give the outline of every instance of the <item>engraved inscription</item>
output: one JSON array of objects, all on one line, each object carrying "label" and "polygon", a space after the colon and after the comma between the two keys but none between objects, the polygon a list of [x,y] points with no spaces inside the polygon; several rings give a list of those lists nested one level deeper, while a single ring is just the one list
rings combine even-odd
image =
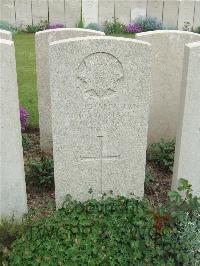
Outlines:
[{"label": "engraved inscription", "polygon": [[99,98],[108,97],[116,92],[116,83],[123,78],[124,75],[122,65],[118,59],[112,55],[107,53],[100,52],[96,53],[90,55],[85,58],[79,67],[78,72],[78,77],[81,82],[83,87],[84,87],[85,93],[91,96]]},{"label": "engraved inscription", "polygon": [[104,155],[103,152],[103,136],[97,136],[100,141],[100,151],[98,156],[80,156],[81,158],[81,160],[88,161],[98,160],[100,163],[100,180],[101,194],[103,190],[102,188],[103,172],[103,161],[106,160],[118,160],[120,159],[120,155]]}]

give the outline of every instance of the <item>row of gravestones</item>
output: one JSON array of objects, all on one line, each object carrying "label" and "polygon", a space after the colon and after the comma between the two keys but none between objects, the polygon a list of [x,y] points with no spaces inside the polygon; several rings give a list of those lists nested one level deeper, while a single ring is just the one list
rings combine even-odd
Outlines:
[{"label": "row of gravestones", "polygon": [[61,23],[66,24],[67,27],[75,27],[80,19],[82,9],[82,18],[86,27],[90,23],[97,23],[100,25],[104,25],[105,21],[113,21],[113,17],[118,18],[120,22],[127,24],[129,23],[139,16],[148,16],[155,17],[166,25],[175,27],[178,26],[178,29],[183,29],[185,22],[189,23],[190,27],[197,28],[200,24],[200,0],[146,0],[0,0],[0,20],[6,21],[12,24],[21,25],[36,25],[42,21],[49,20],[50,23]]},{"label": "row of gravestones", "polygon": [[[99,198],[102,193],[107,193],[112,190],[114,194],[131,195],[142,197],[144,192],[147,134],[149,143],[165,138],[177,137],[173,184],[175,188],[179,178],[187,178],[193,184],[194,194],[200,195],[200,151],[200,106],[200,35],[188,32],[174,31],[160,31],[138,34],[136,40],[103,36],[103,33],[80,29],[58,29],[40,32],[36,34],[37,83],[39,106],[41,149],[46,152],[51,152],[53,147],[56,201],[57,207],[61,207],[66,194],[71,194],[76,200],[86,200],[91,196],[87,191],[92,190],[94,197]],[[0,31],[0,49],[1,75],[0,79],[1,91],[1,135],[0,218],[14,215],[18,219],[27,210],[27,206],[21,142],[14,47],[10,33]]]}]

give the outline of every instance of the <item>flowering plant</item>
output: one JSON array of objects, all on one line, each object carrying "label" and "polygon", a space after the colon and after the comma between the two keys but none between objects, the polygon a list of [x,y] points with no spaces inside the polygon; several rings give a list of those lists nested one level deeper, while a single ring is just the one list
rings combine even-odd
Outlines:
[{"label": "flowering plant", "polygon": [[28,125],[28,119],[29,115],[27,111],[22,107],[20,107],[20,118],[21,126],[21,130],[23,133],[26,129]]},{"label": "flowering plant", "polygon": [[146,17],[141,16],[137,17],[134,21],[134,23],[141,27],[141,31],[144,32],[148,31],[163,30],[164,27],[162,22],[157,19],[158,18],[152,17]]},{"label": "flowering plant", "polygon": [[130,33],[138,33],[142,31],[142,30],[141,26],[135,23],[131,23],[126,26],[125,27],[125,32]]},{"label": "flowering plant", "polygon": [[53,29],[60,28],[64,28],[65,26],[66,25],[59,23],[55,23],[57,24],[49,24],[47,27],[47,29]]}]

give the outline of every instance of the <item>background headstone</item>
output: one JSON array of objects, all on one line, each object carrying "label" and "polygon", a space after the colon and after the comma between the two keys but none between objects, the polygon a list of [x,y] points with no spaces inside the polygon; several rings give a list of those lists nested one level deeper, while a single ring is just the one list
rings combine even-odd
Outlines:
[{"label": "background headstone", "polygon": [[131,21],[134,21],[137,17],[141,16],[146,17],[147,7],[147,0],[140,0],[142,1],[136,0],[138,1],[132,1],[131,4]]},{"label": "background headstone", "polygon": [[8,22],[12,24],[15,24],[15,1],[13,0],[1,0],[0,3],[0,20]]},{"label": "background headstone", "polygon": [[22,26],[28,25],[32,25],[32,14],[31,5],[31,1],[23,0],[15,0],[16,23],[16,25],[20,26],[24,25]]},{"label": "background headstone", "polygon": [[119,19],[120,22],[125,24],[126,26],[129,22],[130,24],[131,18],[131,0],[125,0],[127,1],[121,0],[115,0],[115,17]]},{"label": "background headstone", "polygon": [[100,25],[104,25],[106,21],[111,22],[113,22],[114,14],[114,7],[115,3],[114,0],[99,0],[99,23]]},{"label": "background headstone", "polygon": [[21,133],[20,120],[18,96],[16,73],[15,54],[13,42],[6,40],[0,39],[0,92],[1,96],[0,113],[0,134],[1,138],[0,159],[0,219],[5,218],[11,218],[20,219],[27,210],[27,204],[25,182],[24,168]]},{"label": "background headstone", "polygon": [[194,29],[200,26],[200,1],[196,1],[195,6],[194,20],[194,24],[193,25]]},{"label": "background headstone", "polygon": [[65,19],[66,25],[68,28],[72,28],[77,26],[78,22],[80,21],[81,15],[81,0],[72,0],[74,1],[69,0],[65,0]]},{"label": "background headstone", "polygon": [[48,0],[32,0],[32,14],[33,24],[37,24],[41,22],[42,21],[48,21]]},{"label": "background headstone", "polygon": [[163,1],[161,0],[150,0],[152,1],[148,1],[147,10],[147,16],[154,17],[155,17],[159,20],[162,21],[163,4]]},{"label": "background headstone", "polygon": [[194,18],[195,2],[196,1],[189,0],[191,1],[186,0],[182,0],[181,2],[180,0],[179,9],[178,24],[178,28],[181,30],[184,29],[187,23],[188,23],[189,29],[191,29],[193,25]]},{"label": "background headstone", "polygon": [[[36,49],[36,58],[37,80],[38,101],[39,115],[40,137],[40,146],[42,150],[48,153],[52,151],[52,139],[51,118],[51,107],[50,86],[49,81],[48,50],[49,43],[54,41],[76,37],[92,36],[99,35],[104,35],[104,33],[91,30],[81,29],[72,28],[74,29],[66,28],[61,29],[48,30],[36,33],[35,37]],[[55,71],[56,74],[56,68]]]},{"label": "background headstone", "polygon": [[177,131],[175,159],[173,178],[172,189],[176,188],[178,184],[178,180],[181,178],[187,179],[192,185],[194,195],[200,196],[200,103],[200,42],[199,42],[186,45],[185,52],[184,69],[183,76],[181,100],[180,109],[180,116],[179,125]]},{"label": "background headstone", "polygon": [[166,0],[164,1],[163,16],[163,24],[167,26],[172,26],[177,27],[178,21],[179,4],[180,2],[179,0],[175,0],[171,1]]},{"label": "background headstone", "polygon": [[130,197],[132,192],[135,196],[142,197],[144,192],[144,188],[146,153],[147,125],[150,93],[150,67],[151,49],[150,44],[129,39],[106,37],[86,37],[60,41],[50,44],[50,72],[51,88],[54,155],[55,187],[57,207],[61,207],[64,199],[67,194],[78,200],[86,200],[92,196],[87,192],[92,189],[94,197],[98,199],[103,192],[108,193],[112,190],[114,195],[125,195]]},{"label": "background headstone", "polygon": [[82,10],[84,25],[86,26],[91,23],[98,23],[98,0],[82,0]]},{"label": "background headstone", "polygon": [[64,25],[65,21],[65,0],[49,0],[49,22],[52,24],[57,23],[55,24],[59,23],[63,23]]},{"label": "background headstone", "polygon": [[3,30],[0,30],[0,39],[9,40],[11,41],[12,40],[12,36],[11,32]]},{"label": "background headstone", "polygon": [[159,142],[162,138],[169,139],[176,137],[176,131],[179,107],[180,96],[184,53],[185,44],[200,40],[200,35],[189,32],[178,31],[172,30],[174,31],[155,31],[137,34],[136,38],[142,40],[146,41],[152,44],[153,57],[152,80],[152,89],[153,93],[152,100],[150,107],[148,143]]}]

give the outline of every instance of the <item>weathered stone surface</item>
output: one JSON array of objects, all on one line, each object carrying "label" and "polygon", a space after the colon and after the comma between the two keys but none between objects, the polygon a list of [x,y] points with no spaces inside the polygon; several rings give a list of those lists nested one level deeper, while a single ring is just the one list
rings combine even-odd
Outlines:
[{"label": "weathered stone surface", "polygon": [[178,25],[178,29],[181,30],[183,30],[185,27],[186,23],[189,23],[189,25],[188,25],[190,29],[192,28],[194,19],[194,15],[195,1],[189,0],[191,1],[186,0],[182,0],[181,2],[180,0],[179,8]]},{"label": "weathered stone surface", "polygon": [[143,197],[144,189],[146,150],[147,126],[150,92],[150,68],[151,48],[148,43],[123,38],[103,37],[87,37],[60,41],[50,44],[50,73],[51,87],[53,132],[55,172],[56,200],[57,207],[61,207],[66,194],[70,194],[77,200],[85,200],[92,196],[88,192],[91,188],[94,197],[98,199],[103,192],[107,193],[112,190],[114,194],[130,196],[132,192],[136,196]]},{"label": "weathered stone surface", "polygon": [[179,179],[182,178],[189,180],[192,185],[194,195],[200,196],[200,103],[200,42],[197,42],[186,45],[185,51],[184,70],[183,74],[182,91],[180,105],[180,110],[179,123],[177,131],[176,146],[175,159],[173,179],[172,188],[176,188]]},{"label": "weathered stone surface", "polygon": [[64,0],[49,0],[49,19],[50,23],[65,23],[65,5]]},{"label": "weathered stone surface", "polygon": [[32,14],[33,24],[37,24],[41,22],[42,21],[47,21],[48,19],[48,0],[32,0]]},{"label": "weathered stone surface", "polygon": [[23,25],[31,25],[32,23],[32,16],[31,5],[31,1],[21,0],[15,0],[15,4],[16,20],[16,24],[20,26]]},{"label": "weathered stone surface", "polygon": [[200,1],[196,1],[195,6],[194,20],[194,24],[193,25],[194,29],[200,26]]},{"label": "weathered stone surface", "polygon": [[81,17],[81,0],[72,0],[74,1],[69,0],[65,0],[65,18],[66,26],[70,28],[76,27]]},{"label": "weathered stone surface", "polygon": [[3,30],[0,30],[0,39],[9,40],[11,41],[12,40],[12,36],[11,32]]},{"label": "weathered stone surface", "polygon": [[112,22],[114,17],[114,7],[115,3],[114,0],[99,0],[99,23],[100,25],[104,25],[106,21],[108,22]]},{"label": "weathered stone surface", "polygon": [[153,56],[152,81],[153,98],[150,107],[149,125],[148,142],[150,143],[155,142],[159,142],[161,138],[168,139],[174,138],[176,135],[177,119],[179,108],[183,64],[184,52],[184,46],[188,43],[200,40],[200,35],[188,32],[178,31],[155,31],[145,33],[137,34],[136,38],[142,40],[146,41],[152,44]]},{"label": "weathered stone surface", "polygon": [[0,3],[0,20],[10,22],[8,23],[15,24],[15,1],[13,0],[1,0]]},{"label": "weathered stone surface", "polygon": [[[51,102],[50,91],[49,76],[49,72],[48,59],[49,61],[48,52],[48,47],[49,43],[54,41],[76,37],[92,36],[99,35],[104,35],[104,33],[91,30],[79,29],[68,29],[63,29],[48,30],[36,33],[35,37],[36,47],[36,58],[37,80],[38,102],[39,113],[40,135],[40,141],[41,149],[46,152],[52,152],[52,140],[51,117]],[[56,74],[56,68],[55,71]]]},{"label": "weathered stone surface", "polygon": [[138,0],[136,1],[132,1],[131,4],[131,21],[133,21],[139,16],[144,16],[145,18],[146,14],[147,4],[147,0]]},{"label": "weathered stone surface", "polygon": [[161,0],[150,0],[152,1],[148,1],[147,10],[147,16],[155,17],[159,20],[162,20],[163,5],[163,1]]},{"label": "weathered stone surface", "polygon": [[84,24],[86,26],[91,23],[98,23],[98,0],[82,0],[82,12]]},{"label": "weathered stone surface", "polygon": [[164,1],[163,16],[163,23],[164,25],[177,27],[178,21],[179,4],[180,2],[179,0],[175,0],[171,1],[166,0]]},{"label": "weathered stone surface", "polygon": [[119,19],[120,22],[125,24],[125,25],[129,23],[130,23],[131,19],[131,0],[125,0],[127,1],[121,0],[115,0],[115,17]]},{"label": "weathered stone surface", "polygon": [[0,118],[0,134],[1,138],[0,159],[1,164],[0,165],[0,219],[5,218],[12,218],[13,216],[17,219],[20,219],[27,210],[25,180],[23,158],[20,121],[19,112],[19,107],[17,86],[16,73],[15,56],[14,45],[11,41],[0,39],[0,93],[1,97]]}]

